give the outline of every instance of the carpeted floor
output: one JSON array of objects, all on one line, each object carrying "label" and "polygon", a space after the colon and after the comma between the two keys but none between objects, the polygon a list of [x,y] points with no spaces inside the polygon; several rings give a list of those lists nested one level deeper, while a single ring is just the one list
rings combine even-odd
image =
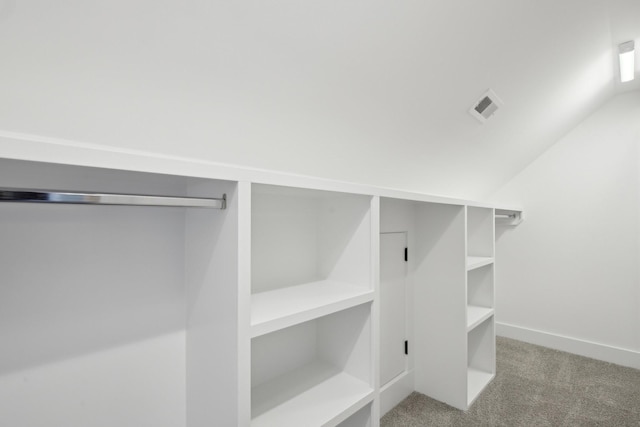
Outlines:
[{"label": "carpeted floor", "polygon": [[640,426],[640,371],[500,337],[497,340],[497,376],[466,413],[415,392],[382,418],[380,427],[455,426],[503,426],[507,427],[528,426],[601,426],[605,427]]}]

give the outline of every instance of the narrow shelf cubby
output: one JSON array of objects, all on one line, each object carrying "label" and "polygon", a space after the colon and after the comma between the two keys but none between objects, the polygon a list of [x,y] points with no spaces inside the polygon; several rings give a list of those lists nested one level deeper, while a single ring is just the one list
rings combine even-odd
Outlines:
[{"label": "narrow shelf cubby", "polygon": [[490,208],[467,206],[467,266],[468,269],[477,268],[492,262],[494,255],[494,210]]},{"label": "narrow shelf cubby", "polygon": [[467,355],[467,409],[473,402],[495,376],[495,344],[494,305],[494,249],[495,229],[494,208],[467,206],[466,215],[467,296],[466,301]]},{"label": "narrow shelf cubby", "polygon": [[495,376],[495,335],[493,317],[490,316],[474,328],[468,333],[467,344],[467,405],[470,406],[475,400],[481,392]]},{"label": "narrow shelf cubby", "polygon": [[254,338],[251,347],[252,358],[251,369],[252,390],[251,395],[252,427],[277,425],[281,427],[307,425],[327,426],[336,425],[358,412],[374,399],[371,348],[372,343],[371,320],[371,303],[367,303]]},{"label": "narrow shelf cubby", "polygon": [[493,264],[489,264],[482,267],[468,271],[467,276],[467,330],[469,331],[480,324],[494,313],[494,289],[493,285],[494,281]]}]

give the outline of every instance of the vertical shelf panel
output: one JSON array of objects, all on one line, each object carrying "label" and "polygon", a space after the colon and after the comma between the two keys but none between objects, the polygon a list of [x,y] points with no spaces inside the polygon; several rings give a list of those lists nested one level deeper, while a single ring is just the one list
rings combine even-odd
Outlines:
[{"label": "vertical shelf panel", "polygon": [[458,408],[466,408],[467,400],[467,347],[466,300],[466,259],[465,210],[464,206],[431,204],[417,204],[416,217],[416,244],[412,254],[416,266],[414,280],[414,317],[415,327],[413,348],[415,360],[415,390]]},{"label": "vertical shelf panel", "polygon": [[[238,244],[240,195],[237,183],[199,181],[189,186],[189,195],[203,197],[223,191],[228,197],[227,209],[214,213],[206,210],[192,209],[187,212],[186,219],[185,257],[186,263],[185,274],[187,298],[186,371],[187,403],[187,423],[189,427],[202,427],[214,424],[238,425],[238,408],[240,396],[238,389],[239,356],[237,344],[238,310],[238,270],[239,257]],[[222,386],[227,392],[219,393]]]},{"label": "vertical shelf panel", "polygon": [[238,294],[237,305],[238,309],[237,326],[237,338],[238,368],[237,378],[238,384],[238,403],[237,407],[238,427],[249,427],[251,420],[251,337],[251,282],[252,264],[251,260],[252,248],[252,186],[250,182],[240,181],[238,185],[238,221],[239,225],[238,232],[238,281],[237,286]]}]

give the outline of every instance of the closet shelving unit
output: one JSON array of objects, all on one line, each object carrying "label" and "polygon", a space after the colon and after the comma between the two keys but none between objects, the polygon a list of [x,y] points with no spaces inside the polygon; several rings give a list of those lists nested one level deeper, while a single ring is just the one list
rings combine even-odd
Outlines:
[{"label": "closet shelving unit", "polygon": [[[381,197],[388,206],[385,231],[396,231],[400,216],[409,221],[409,266],[411,289],[409,369],[397,398],[412,388],[465,410],[495,374],[493,208],[459,200],[209,163],[22,137],[0,136],[0,197],[24,199],[0,204],[0,255],[3,285],[0,289],[0,334],[13,344],[3,350],[0,368],[0,411],[6,424],[44,427],[49,425],[195,427],[216,425],[250,427],[265,425],[378,427],[380,414],[379,353],[379,245]],[[522,219],[521,210],[495,209],[511,223]]]},{"label": "closet shelving unit", "polygon": [[320,426],[331,426],[346,422],[364,408],[370,408],[375,394],[374,371],[374,335],[372,327],[373,308],[376,292],[373,277],[373,233],[378,225],[374,223],[377,199],[371,197],[314,190],[254,184],[252,188],[251,243],[251,426],[296,426],[316,423]]},{"label": "closet shelving unit", "polygon": [[492,208],[453,204],[449,205],[426,203],[418,206],[415,212],[416,232],[415,244],[414,291],[415,386],[416,390],[462,410],[467,410],[495,374],[494,305],[493,301],[494,231],[494,213]]},{"label": "closet shelving unit", "polygon": [[466,206],[467,250],[467,278],[466,282],[467,304],[467,362],[468,366],[467,383],[467,408],[471,405],[482,391],[495,376],[495,342],[494,309],[494,262],[495,216],[494,209],[489,208]]}]

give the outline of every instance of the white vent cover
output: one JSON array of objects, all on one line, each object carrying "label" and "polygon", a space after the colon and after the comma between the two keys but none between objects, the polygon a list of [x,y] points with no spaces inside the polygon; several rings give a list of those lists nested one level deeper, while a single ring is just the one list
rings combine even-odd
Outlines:
[{"label": "white vent cover", "polygon": [[503,103],[497,95],[490,89],[470,108],[469,113],[477,119],[482,123],[489,119],[498,109],[502,107]]}]

